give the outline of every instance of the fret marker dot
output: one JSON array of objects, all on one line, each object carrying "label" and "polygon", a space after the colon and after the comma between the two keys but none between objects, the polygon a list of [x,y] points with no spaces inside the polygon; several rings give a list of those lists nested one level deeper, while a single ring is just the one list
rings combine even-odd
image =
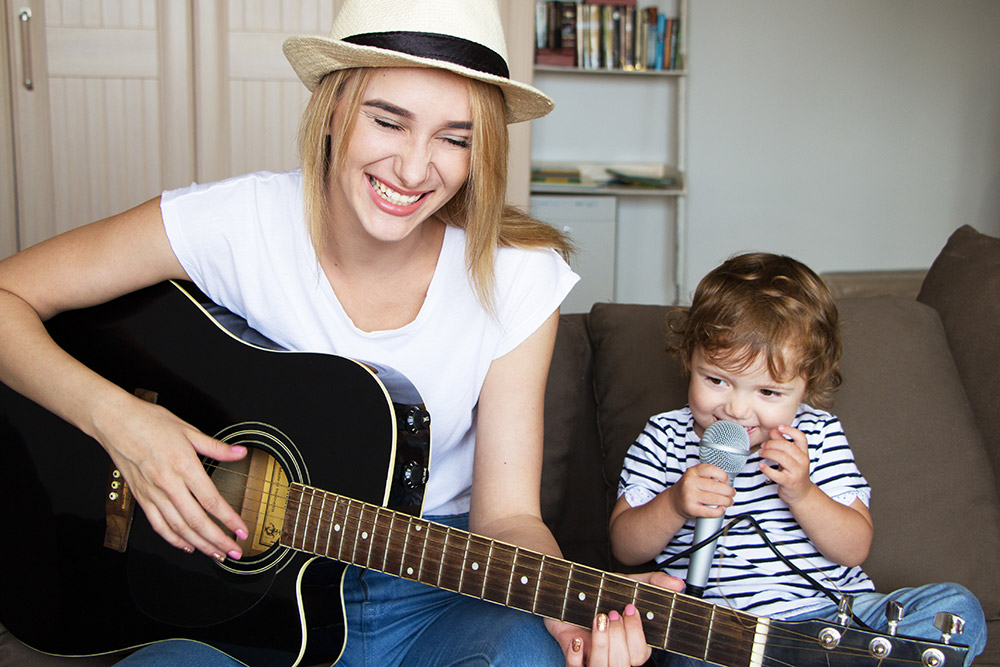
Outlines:
[{"label": "fret marker dot", "polygon": [[417,525],[415,529],[418,533],[419,532],[422,530],[422,526],[418,525]]},{"label": "fret marker dot", "polygon": [[471,567],[474,571],[479,569],[479,565],[477,562],[473,562],[471,566]]},{"label": "fret marker dot", "polygon": [[520,580],[520,583],[523,585],[528,583],[528,579],[526,576],[522,576]]},{"label": "fret marker dot", "polygon": [[367,531],[363,531],[361,536],[363,540],[368,538],[368,534]]},{"label": "fret marker dot", "polygon": [[654,618],[654,614],[651,612],[647,612],[646,615],[647,620],[651,620]]},{"label": "fret marker dot", "polygon": [[339,524],[335,524],[337,525],[334,525],[334,530],[335,532],[339,532],[341,530],[341,526]]},{"label": "fret marker dot", "polygon": [[584,601],[586,599],[586,595],[582,592],[578,594],[578,597],[580,601]]},{"label": "fret marker dot", "polygon": [[408,575],[412,575],[413,573],[413,569],[412,567],[408,567],[407,569],[407,573]]}]

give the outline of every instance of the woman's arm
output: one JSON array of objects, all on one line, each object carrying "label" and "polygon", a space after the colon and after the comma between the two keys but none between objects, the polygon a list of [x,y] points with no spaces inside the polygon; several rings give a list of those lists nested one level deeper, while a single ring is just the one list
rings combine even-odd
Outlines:
[{"label": "woman's arm", "polygon": [[[558,310],[538,330],[511,352],[492,363],[480,394],[470,517],[470,527],[472,531],[558,557],[562,553],[550,531],[541,519],[540,494],[542,459],[544,394],[558,323]],[[560,644],[570,666],[582,665],[586,655],[588,664],[597,667],[609,664],[642,664],[649,656],[639,617],[632,608],[598,616],[593,634],[572,625],[546,619],[546,626]],[[679,590],[681,585],[665,575],[654,575],[653,583]]]},{"label": "woman's arm", "polygon": [[157,198],[126,212],[71,231],[27,249],[0,262],[0,380],[94,437],[106,450],[125,477],[154,528],[172,545],[190,551],[196,549],[220,559],[225,554],[240,555],[239,545],[205,514],[207,509],[233,531],[247,529],[239,516],[223,499],[202,469],[197,452],[223,461],[241,458],[246,451],[216,442],[159,407],[138,399],[89,370],[58,347],[48,334],[42,322],[62,311],[98,304],[143,287],[169,279],[187,279],[171,249],[164,228]]}]

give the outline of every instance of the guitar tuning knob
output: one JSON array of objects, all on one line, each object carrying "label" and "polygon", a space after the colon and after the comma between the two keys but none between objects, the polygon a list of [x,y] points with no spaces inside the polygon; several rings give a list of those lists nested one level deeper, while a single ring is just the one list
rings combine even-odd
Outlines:
[{"label": "guitar tuning knob", "polygon": [[853,601],[853,596],[849,595],[843,595],[838,602],[838,607],[837,618],[840,625],[845,627],[848,626],[852,615]]},{"label": "guitar tuning knob", "polygon": [[935,615],[934,626],[942,632],[942,643],[949,644],[951,637],[956,634],[962,634],[964,630],[965,620],[954,614],[947,612],[940,612]]},{"label": "guitar tuning knob", "polygon": [[885,614],[888,624],[888,634],[891,636],[895,636],[897,631],[897,627],[903,616],[903,605],[897,601],[891,600],[886,603]]}]

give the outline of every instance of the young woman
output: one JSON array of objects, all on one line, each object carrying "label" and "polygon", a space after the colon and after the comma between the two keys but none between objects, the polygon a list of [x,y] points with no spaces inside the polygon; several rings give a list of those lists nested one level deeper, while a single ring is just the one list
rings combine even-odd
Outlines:
[{"label": "young woman", "polygon": [[[551,110],[552,101],[532,87],[509,80],[496,0],[346,0],[329,37],[295,37],[285,42],[285,55],[313,95],[300,127],[301,171],[252,175],[171,191],[134,209],[46,241],[0,263],[0,379],[66,419],[99,441],[123,473],[155,530],[173,546],[220,560],[239,559],[247,528],[205,474],[197,456],[238,460],[246,450],[216,442],[168,412],[118,389],[59,350],[41,324],[60,311],[93,305],[166,279],[192,280],[214,301],[243,317],[262,334],[289,349],[327,352],[384,364],[401,372],[418,388],[433,418],[434,448],[424,505],[424,516],[552,555],[560,552],[539,514],[544,384],[555,339],[559,304],[577,279],[563,260],[568,245],[558,233],[504,205],[508,124],[537,117]],[[349,629],[343,664],[450,664],[459,659],[480,659],[486,664],[641,664],[649,655],[634,606],[595,618],[594,633],[376,573],[350,568],[342,585]],[[200,644],[167,642],[136,652],[126,664],[176,659],[178,664],[232,664],[231,659]],[[677,588],[677,582],[664,576],[655,582]]]}]

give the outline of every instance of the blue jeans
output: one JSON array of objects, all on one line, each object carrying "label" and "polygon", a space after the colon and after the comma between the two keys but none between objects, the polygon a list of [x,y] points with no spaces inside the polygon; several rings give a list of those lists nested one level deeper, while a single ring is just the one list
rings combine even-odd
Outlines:
[{"label": "blue jeans", "polygon": [[[557,643],[547,631],[541,618],[476,599],[372,571],[351,567],[346,572],[343,590],[348,629],[346,647],[339,663],[348,667],[380,667],[384,665],[487,666],[561,667],[566,661]],[[468,515],[428,518],[457,528],[468,529]]]},{"label": "blue jeans", "polygon": [[[948,583],[937,583],[914,588],[904,588],[889,594],[871,593],[860,593],[853,598],[853,614],[871,628],[880,632],[886,632],[888,625],[884,614],[887,601],[896,600],[904,606],[904,615],[897,628],[897,634],[938,642],[941,638],[941,633],[932,623],[937,612],[952,612],[965,620],[964,634],[952,636],[951,643],[970,646],[965,665],[971,665],[974,658],[984,651],[986,640],[986,623],[981,605],[975,596],[961,585]],[[837,616],[837,606],[831,600],[827,606],[809,612],[780,617],[785,621],[801,621],[814,619],[834,621]],[[694,667],[708,664],[698,660],[681,656],[657,652],[656,663],[659,667]]]},{"label": "blue jeans", "polygon": [[[463,666],[560,667],[566,663],[558,644],[547,631],[541,618],[480,600],[372,571],[349,567],[344,576],[343,597],[348,630],[344,652],[337,664],[352,667],[399,665],[454,667]],[[243,664],[207,645],[187,640],[172,640],[151,645],[116,663],[116,667],[177,667],[191,665],[202,667],[231,667]],[[462,529],[468,528],[468,515],[427,518]]]}]

